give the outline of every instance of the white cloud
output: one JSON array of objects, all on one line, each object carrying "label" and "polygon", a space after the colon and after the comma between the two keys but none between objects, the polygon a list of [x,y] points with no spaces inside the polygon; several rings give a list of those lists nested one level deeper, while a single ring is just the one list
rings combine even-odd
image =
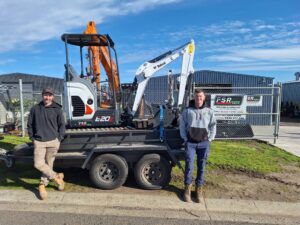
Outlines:
[{"label": "white cloud", "polygon": [[288,61],[295,61],[300,59],[300,46],[291,46],[287,48],[259,49],[252,48],[254,49],[238,49],[229,53],[214,55],[205,58],[209,61],[233,61],[237,62],[254,61],[259,60],[283,62]]},{"label": "white cloud", "polygon": [[248,59],[240,56],[237,56],[226,54],[222,55],[214,55],[207,57],[206,56],[206,60],[214,62],[218,62],[223,61],[228,62],[226,61],[240,62],[244,62],[249,61]]},{"label": "white cloud", "polygon": [[0,65],[6,65],[7,64],[16,62],[16,60],[14,59],[9,59],[1,60],[0,58]]},{"label": "white cloud", "polygon": [[202,66],[209,65],[215,65],[214,69],[230,71],[285,71],[292,72],[299,69],[300,49],[300,22],[289,22],[281,20],[265,21],[257,20],[251,21],[227,21],[210,25],[202,29],[203,33],[202,42],[197,45],[197,50],[202,52],[201,58],[204,63]]},{"label": "white cloud", "polygon": [[154,8],[158,6],[178,2],[182,0],[130,0],[126,1],[108,0],[100,0],[96,1],[84,0],[67,0],[63,1],[57,0],[47,1],[25,0],[12,0],[8,1],[0,1],[0,30],[2,31],[0,37],[0,52],[2,52],[14,49],[21,49],[25,46],[29,46],[37,42],[57,38],[63,33],[82,26],[82,25],[90,20],[94,20],[98,24],[113,16],[124,15],[132,13],[137,13]]},{"label": "white cloud", "polygon": [[245,22],[237,20],[233,21],[227,21],[222,23],[214,24],[209,25],[202,29],[201,29],[204,35],[207,36],[215,36],[227,34],[240,33],[247,33],[251,31],[252,30],[248,27],[245,27]]},{"label": "white cloud", "polygon": [[[148,33],[146,32],[139,37],[153,40],[151,46],[144,46],[135,48],[136,53],[132,53],[132,49],[127,49],[121,57],[120,63],[140,63],[142,58],[147,60],[157,55],[163,51],[159,48],[163,46],[167,50],[169,50],[186,40],[195,39],[196,47],[196,52],[194,66],[198,69],[203,69],[203,66],[213,64],[225,68],[230,71],[245,69],[246,70],[255,69],[268,70],[277,69],[289,71],[298,66],[300,57],[300,23],[296,22],[288,22],[280,20],[275,20],[267,22],[260,20],[246,21],[234,20],[202,26],[198,26],[194,24],[183,27],[162,27],[160,32]],[[168,42],[161,43],[160,40],[168,40]],[[196,64],[201,61],[201,66]],[[254,63],[250,66],[245,64]],[[152,50],[157,48],[159,51]],[[262,65],[258,64],[265,63]]]},{"label": "white cloud", "polygon": [[227,64],[214,66],[213,68],[208,68],[206,69],[211,69],[223,71],[234,71],[238,72],[243,71],[288,71],[291,73],[296,72],[294,71],[299,71],[300,65],[300,64],[294,64],[284,65],[278,64],[280,65],[270,64],[258,64],[254,63],[256,64]]}]

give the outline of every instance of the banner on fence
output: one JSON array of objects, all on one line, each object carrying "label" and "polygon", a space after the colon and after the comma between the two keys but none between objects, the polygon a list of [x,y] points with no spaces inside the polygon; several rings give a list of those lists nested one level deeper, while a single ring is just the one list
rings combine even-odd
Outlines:
[{"label": "banner on fence", "polygon": [[247,98],[247,106],[262,106],[263,98],[263,96],[259,95],[248,95]]},{"label": "banner on fence", "polygon": [[246,103],[247,97],[246,95],[226,94],[212,94],[211,97],[211,107],[214,111],[217,120],[246,120],[246,115],[242,115],[246,113],[246,109],[247,105]]}]

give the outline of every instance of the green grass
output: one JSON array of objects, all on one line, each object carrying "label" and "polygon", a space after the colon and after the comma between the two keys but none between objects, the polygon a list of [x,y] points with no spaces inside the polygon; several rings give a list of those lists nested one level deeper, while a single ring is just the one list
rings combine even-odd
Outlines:
[{"label": "green grass", "polygon": [[221,168],[240,171],[265,174],[273,172],[278,172],[282,171],[282,165],[287,165],[291,164],[300,167],[300,158],[280,149],[265,143],[251,140],[238,141],[234,141],[216,141],[212,143],[212,150],[210,156],[208,160],[208,169]]},{"label": "green grass", "polygon": [[[268,174],[266,173],[278,172],[282,171],[282,166],[287,165],[291,165],[300,167],[300,158],[276,147],[270,145],[266,143],[253,140],[243,140],[235,141],[229,140],[231,141],[215,141],[212,143],[211,150],[207,163],[207,170],[222,169],[251,173]],[[175,175],[176,174],[180,173],[180,169],[177,166],[174,170]],[[184,160],[180,162],[184,167]],[[196,167],[196,161],[195,164]]]},{"label": "green grass", "polygon": [[13,148],[17,145],[24,144],[22,143],[30,142],[29,137],[18,137],[11,135],[4,135],[2,140],[1,138],[0,141],[0,148],[2,148],[8,150],[13,150]]},{"label": "green grass", "polygon": [[[231,171],[235,171],[249,173],[253,173],[266,174],[275,172],[280,173],[283,169],[284,166],[293,166],[300,167],[300,158],[284,151],[278,148],[272,146],[265,143],[252,140],[236,141],[229,140],[231,141],[213,141],[211,151],[207,164],[207,172],[219,169]],[[17,164],[15,168],[11,169],[5,168],[4,163],[0,162],[0,189],[8,189],[6,188],[19,189],[25,188],[27,189],[35,189],[39,181],[39,172],[32,167],[34,166]],[[30,140],[26,137],[24,138],[12,136],[5,136],[0,142],[0,148],[4,148],[10,150],[16,145],[28,142]],[[181,189],[183,176],[181,171],[178,167],[174,167],[172,175],[176,178],[170,184]],[[77,186],[81,188],[90,183],[83,173],[81,178],[74,180],[68,184],[71,190],[77,190],[72,185]],[[218,179],[223,179],[222,177],[215,176],[206,178],[211,179],[218,183]],[[181,161],[183,166],[185,162]],[[68,173],[72,174],[72,171]]]}]

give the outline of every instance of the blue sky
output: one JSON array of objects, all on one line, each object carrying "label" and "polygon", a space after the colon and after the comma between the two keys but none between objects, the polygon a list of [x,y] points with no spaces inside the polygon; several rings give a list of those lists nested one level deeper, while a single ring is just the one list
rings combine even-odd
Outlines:
[{"label": "blue sky", "polygon": [[[82,0],[49,1],[17,0],[1,0],[0,5],[0,74],[17,72],[58,77],[63,77],[65,60],[64,45],[60,38],[62,33],[82,33],[88,21],[92,20],[96,21],[98,33],[108,33],[114,40],[118,54],[121,82],[132,82],[136,71],[143,62],[151,59],[166,51],[177,47],[193,38],[196,44],[196,51],[194,61],[194,70],[212,70],[275,77],[276,81],[286,81],[294,79],[294,73],[300,70],[300,0],[262,0],[258,1],[242,0],[196,0],[192,1],[174,0],[131,0],[125,1],[103,0],[94,1]],[[78,52],[72,51],[71,62],[77,69],[79,64]],[[166,67],[176,72],[180,71],[180,60]],[[156,75],[162,75],[166,71],[160,71]]]}]

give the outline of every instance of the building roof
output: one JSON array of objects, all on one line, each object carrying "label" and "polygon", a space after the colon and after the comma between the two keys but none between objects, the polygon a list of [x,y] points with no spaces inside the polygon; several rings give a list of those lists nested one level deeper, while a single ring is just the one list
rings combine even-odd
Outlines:
[{"label": "building roof", "polygon": [[300,80],[292,80],[294,81],[289,81],[281,83],[284,85],[285,84],[300,83]]},{"label": "building roof", "polygon": [[19,81],[20,78],[24,84],[28,83],[27,84],[31,83],[33,86],[33,90],[36,92],[40,92],[44,89],[42,88],[48,87],[48,86],[53,88],[55,92],[60,93],[64,92],[63,91],[63,79],[59,78],[51,77],[40,75],[36,75],[21,73],[12,73],[8,74],[4,74],[0,75],[0,83],[3,84],[17,84]]}]

